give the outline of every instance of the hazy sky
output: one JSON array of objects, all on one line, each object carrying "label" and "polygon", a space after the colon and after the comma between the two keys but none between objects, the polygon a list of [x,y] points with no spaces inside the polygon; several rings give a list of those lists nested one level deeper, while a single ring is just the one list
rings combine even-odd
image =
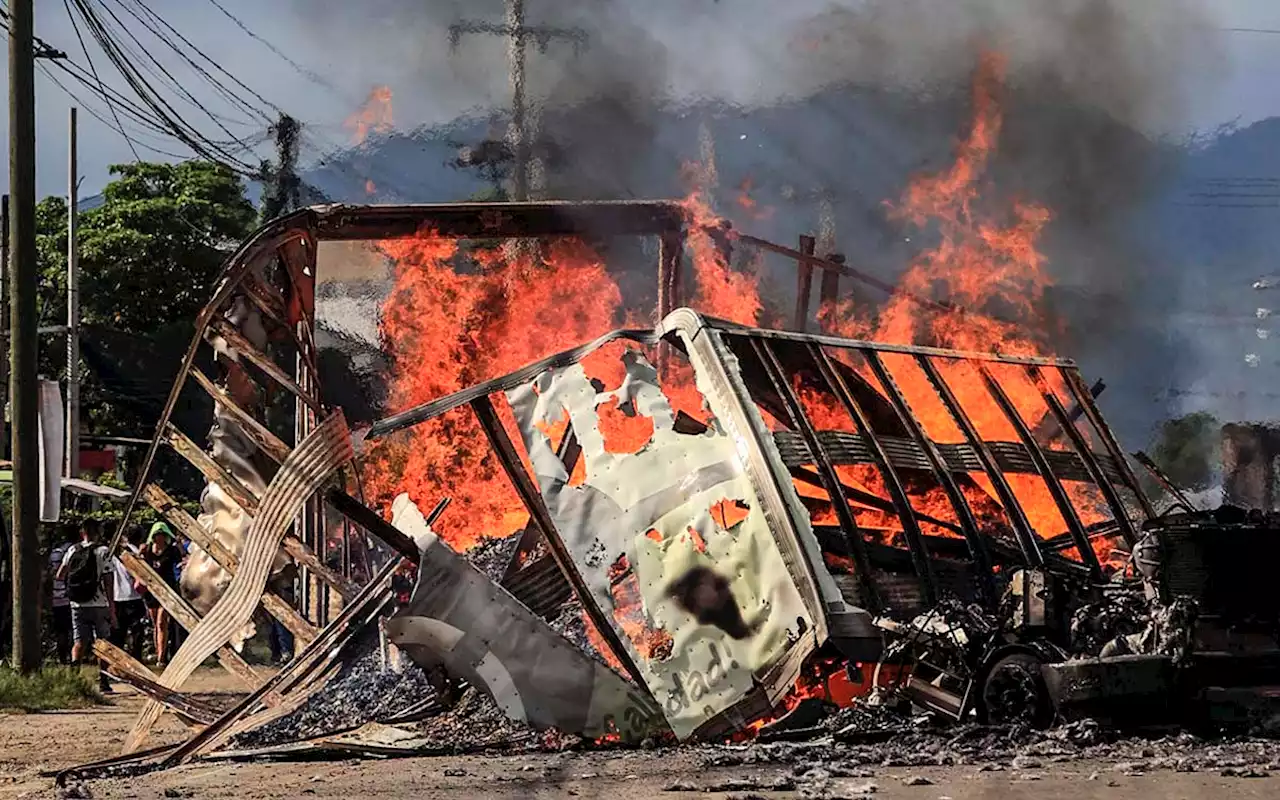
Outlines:
[{"label": "hazy sky", "polygon": [[[304,162],[350,142],[350,133],[342,124],[376,84],[387,84],[395,93],[395,124],[403,129],[445,121],[470,108],[506,103],[503,44],[492,37],[468,37],[455,55],[450,53],[446,25],[458,15],[500,20],[500,0],[407,0],[399,5],[419,9],[414,20],[366,13],[373,5],[397,6],[393,0],[217,0],[321,81],[311,80],[237,27],[208,0],[145,0],[145,4],[248,86],[305,123]],[[779,32],[833,3],[828,0],[630,0],[626,23],[652,38],[665,60],[665,73],[675,98],[712,94],[737,102],[752,102],[772,94]],[[1212,129],[1231,120],[1245,124],[1280,113],[1280,34],[1220,31],[1220,50],[1211,59],[1215,76],[1187,98],[1170,133]],[[41,194],[65,194],[67,94],[37,72],[38,187]],[[106,111],[94,100],[81,111],[81,168],[84,196],[98,191],[107,180],[106,165],[133,159],[120,133],[92,118],[88,110]],[[1203,0],[1211,28],[1259,28],[1280,31],[1280,3],[1275,0]],[[37,35],[84,63],[84,57],[61,1],[37,0]],[[243,139],[260,140],[266,122],[241,115],[226,127]],[[210,87],[184,81],[200,101],[226,112]],[[209,134],[219,130],[210,119],[188,105],[181,114]],[[90,42],[90,53],[104,79],[119,87],[119,78]],[[99,7],[123,14],[134,0],[95,0]],[[1191,57],[1189,70],[1206,71],[1206,59]],[[152,139],[159,147],[185,153],[179,144]],[[173,53],[152,52],[165,65],[176,63]],[[1160,5],[1168,0],[1126,0]],[[140,148],[142,158],[156,158],[155,154]],[[532,17],[539,0],[528,0]],[[1205,76],[1189,74],[1191,84]],[[7,188],[7,171],[0,181]]]}]

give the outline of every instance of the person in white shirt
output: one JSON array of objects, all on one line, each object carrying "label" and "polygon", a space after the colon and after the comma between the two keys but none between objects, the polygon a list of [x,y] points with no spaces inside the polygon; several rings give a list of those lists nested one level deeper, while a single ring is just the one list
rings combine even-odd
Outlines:
[{"label": "person in white shirt", "polygon": [[[142,595],[138,590],[134,579],[119,558],[111,557],[113,572],[113,590],[116,620],[110,639],[113,644],[129,653],[136,660],[141,661],[143,656],[144,633],[143,628],[147,615],[147,609]],[[139,555],[139,550],[133,542],[134,535],[131,531],[120,545],[135,555]]]},{"label": "person in white shirt", "polygon": [[[91,655],[94,642],[99,638],[107,639],[115,622],[114,595],[114,571],[107,547],[98,543],[99,524],[92,520],[83,520],[80,526],[80,542],[68,550],[54,580],[64,580],[71,609],[73,638],[72,659],[74,663],[82,663]],[[105,669],[100,669],[99,686],[101,691],[110,692],[111,688]]]}]

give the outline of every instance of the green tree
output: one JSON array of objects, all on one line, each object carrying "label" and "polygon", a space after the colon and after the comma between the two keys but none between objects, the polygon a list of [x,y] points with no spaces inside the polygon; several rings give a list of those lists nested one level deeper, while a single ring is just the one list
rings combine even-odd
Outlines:
[{"label": "green tree", "polygon": [[[111,167],[112,180],[104,190],[102,205],[79,216],[81,313],[84,326],[138,337],[138,341],[188,341],[196,314],[210,298],[225,258],[253,229],[257,216],[236,173],[210,162],[190,161],[175,164],[141,163]],[[41,323],[58,324],[66,320],[66,202],[53,196],[42,201],[37,208],[38,250],[42,274]],[[140,420],[114,407],[88,374],[82,400],[86,418],[93,433],[145,435],[155,420]],[[65,375],[65,349],[46,338],[41,349],[41,371],[49,377]],[[137,365],[144,375],[147,365]]]}]

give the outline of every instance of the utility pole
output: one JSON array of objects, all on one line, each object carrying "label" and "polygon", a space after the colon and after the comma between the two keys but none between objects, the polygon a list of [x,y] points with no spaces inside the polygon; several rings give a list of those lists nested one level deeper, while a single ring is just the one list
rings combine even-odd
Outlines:
[{"label": "utility pole", "polygon": [[69,163],[67,266],[67,349],[66,448],[65,476],[69,478],[77,478],[79,473],[80,435],[80,312],[79,289],[78,227],[77,109],[72,106],[69,111]]},{"label": "utility pole", "polygon": [[279,119],[270,129],[275,138],[277,157],[275,167],[264,161],[262,172],[265,185],[261,216],[261,222],[266,223],[301,206],[301,181],[297,174],[300,125],[297,120],[282,112]]},{"label": "utility pole", "polygon": [[11,350],[9,342],[10,320],[10,310],[9,293],[11,284],[9,275],[10,197],[7,193],[0,197],[0,332],[3,332],[3,355],[0,359],[0,386],[3,386],[3,398],[0,404],[0,449],[5,460],[9,460],[10,452],[9,427],[9,398],[10,354]]},{"label": "utility pole", "polygon": [[580,52],[588,38],[584,29],[547,26],[527,26],[524,0],[506,0],[506,11],[504,25],[474,21],[463,21],[450,26],[450,44],[455,50],[464,34],[489,34],[507,37],[512,102],[511,121],[508,131],[508,144],[513,155],[512,200],[521,202],[529,200],[530,146],[527,125],[526,80],[526,46],[531,39],[537,42],[541,51],[546,52],[552,40],[570,40],[576,52]]},{"label": "utility pole", "polygon": [[35,146],[33,0],[11,0],[9,5],[10,151],[11,234],[10,247],[10,322],[13,489],[12,500],[12,539],[13,665],[24,674],[37,670],[41,661],[39,603],[41,573],[37,535],[40,497],[38,439],[37,322],[36,292],[37,282],[35,219]]}]

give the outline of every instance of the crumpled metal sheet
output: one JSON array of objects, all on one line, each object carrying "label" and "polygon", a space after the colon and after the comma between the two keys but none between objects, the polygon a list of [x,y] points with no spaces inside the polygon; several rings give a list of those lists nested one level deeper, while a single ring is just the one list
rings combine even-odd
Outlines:
[{"label": "crumpled metal sheet", "polygon": [[[638,350],[624,353],[625,379],[616,390],[598,392],[579,363],[543,372],[531,382],[506,391],[546,504],[591,593],[638,665],[674,733],[681,739],[722,727],[716,718],[733,717],[741,724],[760,711],[759,685],[771,694],[794,681],[799,662],[812,648],[815,623],[786,566],[744,467],[747,443],[727,434],[717,420],[724,412],[708,400],[713,417],[708,431],[698,435],[676,432],[673,408],[660,387],[655,369]],[[637,453],[608,453],[597,408],[615,403],[653,421],[653,436]],[[566,412],[582,449],[586,480],[574,486],[543,429],[562,420]],[[712,506],[725,500],[746,504],[746,517],[724,531],[712,517]]]},{"label": "crumpled metal sheet", "polygon": [[393,503],[393,524],[416,540],[421,550],[417,584],[409,603],[384,624],[388,639],[422,667],[441,667],[487,692],[510,718],[543,729],[553,727],[595,739],[614,733],[626,742],[637,743],[664,727],[658,709],[650,697],[561,637],[544,621],[446,545],[426,525],[422,512],[403,494]]},{"label": "crumpled metal sheet", "polygon": [[[339,410],[308,435],[291,453],[267,488],[243,549],[239,568],[226,591],[214,607],[191,632],[158,680],[164,688],[177,689],[203,661],[215,652],[247,623],[261,599],[282,541],[304,503],[353,457],[350,432]],[[140,747],[163,709],[161,704],[152,699],[140,713],[126,741],[125,752],[134,752]]]}]

